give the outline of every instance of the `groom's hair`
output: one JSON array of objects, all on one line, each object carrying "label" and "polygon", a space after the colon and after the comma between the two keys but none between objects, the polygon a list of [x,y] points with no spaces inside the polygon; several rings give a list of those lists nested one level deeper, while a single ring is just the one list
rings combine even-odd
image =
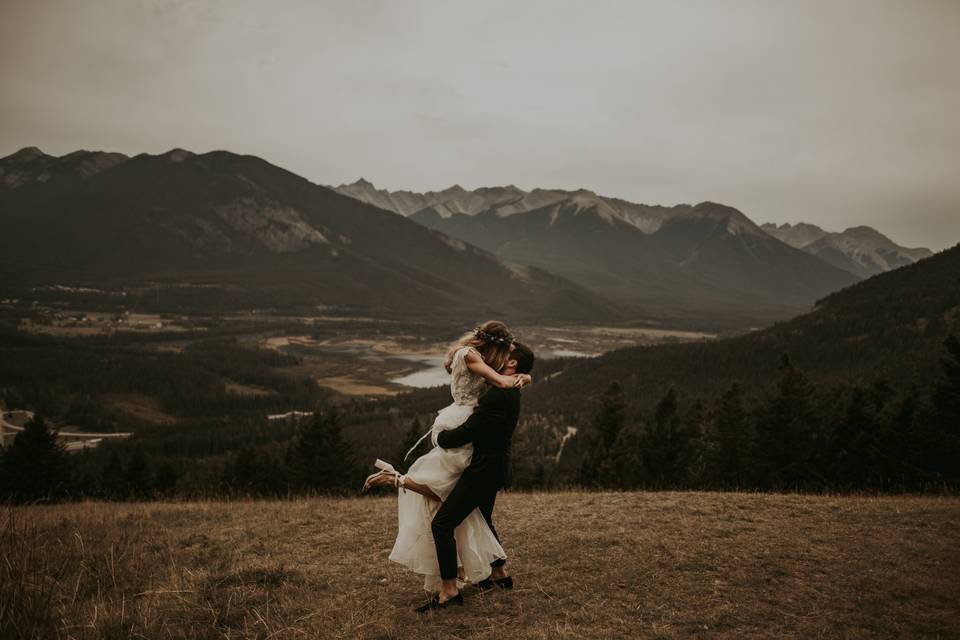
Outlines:
[{"label": "groom's hair", "polygon": [[518,373],[529,374],[532,370],[534,365],[535,359],[534,353],[529,347],[522,343],[518,342],[513,343],[514,348],[510,354],[511,359],[515,360],[517,363],[516,369]]}]

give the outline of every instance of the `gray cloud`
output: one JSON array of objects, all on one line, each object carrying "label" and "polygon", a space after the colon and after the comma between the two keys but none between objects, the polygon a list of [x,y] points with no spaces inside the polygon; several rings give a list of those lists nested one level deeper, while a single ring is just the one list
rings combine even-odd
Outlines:
[{"label": "gray cloud", "polygon": [[960,241],[960,189],[955,174],[960,162],[960,4],[955,1],[669,2],[170,2],[6,0],[0,8],[0,125],[1,155],[31,144],[59,154],[79,148],[159,152],[178,145],[200,151],[221,148],[260,155],[320,183],[340,183],[362,175],[387,188],[438,189],[457,182],[466,187],[512,183],[522,187],[583,187],[640,202],[676,203],[713,199],[737,206],[758,221],[810,221],[835,231],[856,224],[872,224],[902,243],[942,248]]}]

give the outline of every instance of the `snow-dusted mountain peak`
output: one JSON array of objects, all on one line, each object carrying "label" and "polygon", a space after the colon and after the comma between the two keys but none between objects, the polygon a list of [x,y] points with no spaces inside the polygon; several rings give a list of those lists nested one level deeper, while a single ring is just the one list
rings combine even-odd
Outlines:
[{"label": "snow-dusted mountain peak", "polygon": [[932,255],[930,249],[902,247],[872,227],[862,225],[850,227],[839,233],[826,231],[815,225],[804,223],[778,225],[767,223],[762,226],[764,231],[786,243],[818,257],[829,263],[862,277],[867,277],[912,263]]}]

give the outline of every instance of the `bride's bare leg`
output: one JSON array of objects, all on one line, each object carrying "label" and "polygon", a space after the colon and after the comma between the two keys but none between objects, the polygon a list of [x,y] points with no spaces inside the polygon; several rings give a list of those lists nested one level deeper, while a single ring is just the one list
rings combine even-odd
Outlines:
[{"label": "bride's bare leg", "polygon": [[[381,486],[396,487],[396,474],[381,471],[368,477],[365,482],[363,487],[363,491],[367,491],[374,487]],[[410,479],[404,477],[404,488],[434,500],[441,501],[439,497],[427,486]]]},{"label": "bride's bare leg", "polygon": [[442,500],[427,486],[416,482],[408,478],[404,478],[404,487],[408,490],[410,490],[425,496],[426,497],[438,501]]}]

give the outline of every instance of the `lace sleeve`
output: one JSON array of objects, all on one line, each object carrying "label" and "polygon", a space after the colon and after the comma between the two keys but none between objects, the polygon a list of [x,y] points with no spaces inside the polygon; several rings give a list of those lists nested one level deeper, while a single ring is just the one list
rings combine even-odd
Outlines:
[{"label": "lace sleeve", "polygon": [[452,368],[466,368],[466,357],[469,352],[473,352],[480,356],[480,353],[473,347],[467,346],[461,348],[456,352],[455,352],[452,364]]},{"label": "lace sleeve", "polygon": [[466,404],[476,404],[485,383],[484,379],[470,371],[465,361],[468,353],[476,350],[471,347],[463,347],[456,352],[451,367],[451,393],[455,403]]}]

